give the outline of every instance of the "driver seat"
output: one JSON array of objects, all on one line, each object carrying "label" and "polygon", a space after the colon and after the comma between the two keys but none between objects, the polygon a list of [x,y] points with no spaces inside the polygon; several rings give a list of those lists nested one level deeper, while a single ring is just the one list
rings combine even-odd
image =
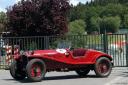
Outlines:
[{"label": "driver seat", "polygon": [[73,50],[73,56],[75,57],[84,56],[87,50],[82,48],[78,49]]}]

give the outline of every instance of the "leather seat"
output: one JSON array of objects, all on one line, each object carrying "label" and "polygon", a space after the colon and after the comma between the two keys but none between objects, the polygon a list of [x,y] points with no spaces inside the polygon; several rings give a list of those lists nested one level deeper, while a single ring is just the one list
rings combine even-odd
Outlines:
[{"label": "leather seat", "polygon": [[75,57],[80,56],[84,56],[87,50],[85,49],[79,48],[81,49],[77,49],[73,50],[73,56]]}]

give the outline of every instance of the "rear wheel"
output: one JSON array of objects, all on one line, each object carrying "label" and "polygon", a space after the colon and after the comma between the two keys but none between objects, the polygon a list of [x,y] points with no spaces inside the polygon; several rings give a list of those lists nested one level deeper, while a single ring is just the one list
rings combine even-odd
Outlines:
[{"label": "rear wheel", "polygon": [[86,76],[90,71],[90,69],[88,68],[86,69],[81,69],[76,71],[77,74],[82,77]]},{"label": "rear wheel", "polygon": [[29,62],[28,63],[26,67],[26,68],[28,79],[34,82],[38,82],[42,80],[43,79],[46,72],[46,68],[45,64],[42,60],[38,59],[34,59]]},{"label": "rear wheel", "polygon": [[11,64],[10,69],[10,73],[13,78],[17,80],[21,80],[25,79],[26,75],[25,70],[24,72],[22,68],[19,67],[21,66],[19,66],[17,61],[15,61]]},{"label": "rear wheel", "polygon": [[94,66],[94,70],[97,76],[100,77],[106,77],[110,75],[112,69],[112,65],[110,59],[109,59],[105,57],[102,57],[97,60],[95,65]]}]

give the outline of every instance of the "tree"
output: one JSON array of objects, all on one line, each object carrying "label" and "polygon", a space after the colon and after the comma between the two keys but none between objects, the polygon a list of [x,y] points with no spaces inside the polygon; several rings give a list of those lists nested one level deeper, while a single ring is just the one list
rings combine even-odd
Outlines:
[{"label": "tree", "polygon": [[[86,22],[85,24],[84,20],[80,19],[78,20],[76,20],[69,23],[69,29],[68,36],[69,34],[68,38],[68,42],[69,40],[72,44],[73,48],[78,48],[86,46],[85,45],[85,41],[86,41],[84,37],[81,37],[84,35],[86,31],[85,32],[86,26]],[[72,36],[69,35],[74,35]],[[82,36],[81,36],[81,35],[82,35]]]},{"label": "tree", "polygon": [[4,32],[5,31],[6,31],[7,19],[7,17],[5,13],[4,12],[0,12],[0,33]]},{"label": "tree", "polygon": [[68,30],[67,19],[67,15],[69,11],[70,6],[69,5],[69,0],[20,0],[22,1],[17,4],[16,4],[10,8],[8,8],[7,12],[7,16],[9,21],[8,26],[8,30],[11,32],[12,36],[42,36],[49,35],[47,36],[54,35],[65,34]]},{"label": "tree", "polygon": [[126,23],[127,16],[126,16],[128,13],[128,0],[90,0],[92,1],[85,3],[87,4],[81,4],[81,3],[76,6],[72,6],[71,10],[71,14],[69,16],[69,21],[72,22],[72,21],[81,19],[85,21],[87,26],[86,29],[86,30],[88,33],[92,33],[92,31],[97,30],[97,27],[95,23],[94,25],[95,21],[93,18],[96,17],[94,18],[99,17],[101,18],[106,17],[114,17],[118,16],[119,17],[121,21],[120,26],[123,27],[127,26]]},{"label": "tree", "polygon": [[86,16],[86,5],[85,5],[81,3],[80,3],[76,6],[72,6],[70,10],[69,18],[69,22],[70,20],[71,22],[79,19],[83,19],[84,20]]},{"label": "tree", "polygon": [[126,15],[124,15],[124,27],[128,27],[128,14]]},{"label": "tree", "polygon": [[128,1],[126,0],[95,0],[91,1],[90,5],[93,5],[91,4],[96,5],[100,5],[104,6],[109,4],[112,3],[116,4],[119,3],[124,4],[128,3]]},{"label": "tree", "polygon": [[91,20],[90,26],[91,24],[90,32],[97,31],[99,34],[100,32],[100,27],[99,22],[100,24],[101,18],[99,17],[92,17]]},{"label": "tree", "polygon": [[115,17],[106,17],[102,18],[102,20],[100,22],[100,27],[101,33],[110,32],[114,33],[117,32],[120,26],[120,22],[121,22],[120,18],[117,16]]},{"label": "tree", "polygon": [[69,34],[74,35],[81,35],[85,34],[86,23],[82,20],[76,20],[72,22],[70,22],[69,27]]},{"label": "tree", "polygon": [[[109,4],[105,6],[104,9],[101,14],[102,18],[104,16],[119,16],[123,13],[123,9],[124,9],[123,5],[119,4]],[[117,9],[119,10],[114,10]]]},{"label": "tree", "polygon": [[86,16],[85,20],[87,25],[87,32],[90,33],[91,33],[93,29],[91,29],[92,25],[91,27],[91,18],[94,17],[99,17],[101,13],[101,12],[103,9],[99,6],[96,7],[92,6],[90,7],[88,7],[86,12]]}]

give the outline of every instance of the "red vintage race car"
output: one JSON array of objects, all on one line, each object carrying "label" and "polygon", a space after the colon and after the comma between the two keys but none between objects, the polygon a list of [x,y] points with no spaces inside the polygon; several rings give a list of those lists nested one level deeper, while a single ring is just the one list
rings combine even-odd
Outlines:
[{"label": "red vintage race car", "polygon": [[64,44],[60,45],[59,46],[57,49],[51,50],[37,50],[26,52],[24,52],[17,56],[14,56],[15,61],[11,64],[10,68],[10,72],[13,78],[17,80],[22,80],[26,78],[27,78],[32,81],[37,82],[43,80],[46,73],[47,72],[56,71],[63,72],[72,71],[76,71],[76,72],[78,75],[83,77],[87,75],[90,71],[90,70],[94,70],[96,74],[97,77],[106,77],[110,75],[112,68],[112,57],[109,55],[105,53],[98,51],[90,49],[85,49],[81,48],[77,49],[70,49],[70,45],[68,48],[68,45],[62,45]]}]

